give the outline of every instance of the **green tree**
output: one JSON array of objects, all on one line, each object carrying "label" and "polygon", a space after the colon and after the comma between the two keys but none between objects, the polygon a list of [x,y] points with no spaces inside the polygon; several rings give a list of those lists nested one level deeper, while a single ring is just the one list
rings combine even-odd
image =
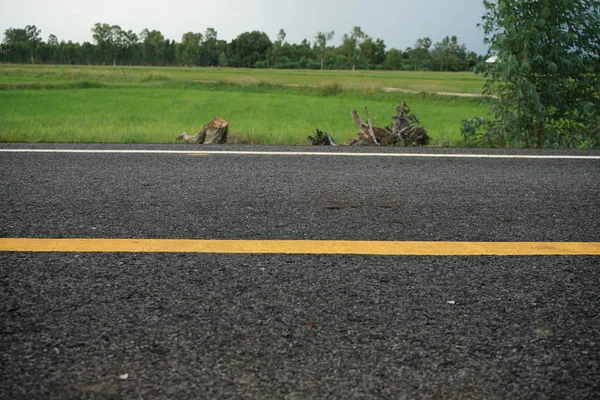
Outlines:
[{"label": "green tree", "polygon": [[334,35],[334,31],[328,32],[324,32],[318,31],[315,38],[316,40],[314,46],[320,62],[321,70],[323,70],[326,59],[327,53],[327,43],[333,39]]},{"label": "green tree", "polygon": [[[352,67],[352,70],[355,70],[357,65],[361,60],[361,58],[369,47],[371,42],[369,36],[365,33],[362,30],[359,26],[355,26],[350,34],[344,34],[342,40],[342,44],[340,48],[341,53],[346,57]],[[368,43],[365,45],[365,40]]]},{"label": "green tree", "polygon": [[192,42],[187,42],[184,49],[183,56],[183,61],[185,65],[190,66],[197,66],[199,62],[199,58],[200,54],[199,47],[194,45]]},{"label": "green tree", "polygon": [[428,69],[432,58],[431,54],[429,49],[430,49],[432,42],[429,37],[425,37],[416,41],[413,48],[406,49],[406,53],[408,58],[408,62],[411,69],[417,70]]},{"label": "green tree", "polygon": [[36,63],[47,64],[55,62],[53,59],[54,53],[53,48],[46,43],[42,42],[36,48],[34,54],[34,58]]},{"label": "green tree", "polygon": [[21,28],[9,28],[5,30],[3,42],[8,45],[19,43],[24,43],[28,41],[28,38],[26,30]]},{"label": "green tree", "polygon": [[237,46],[237,39],[234,39],[227,45],[225,53],[227,57],[229,67],[240,67],[241,65],[241,61],[239,57]]},{"label": "green tree", "polygon": [[124,50],[127,45],[127,39],[126,32],[123,31],[119,25],[113,25],[110,32],[111,36],[112,48],[112,60],[113,66],[117,66],[117,57],[122,58],[122,54]]},{"label": "green tree", "polygon": [[489,53],[497,56],[497,62],[485,65],[483,72],[486,79],[485,92],[499,97],[491,110],[496,119],[486,124],[486,136],[495,138],[505,146],[567,147],[599,145],[600,123],[600,0],[499,0],[483,2],[486,10],[481,25],[485,33],[485,41],[489,46]]},{"label": "green tree", "polygon": [[461,61],[461,65],[460,70],[463,71],[473,71],[477,64],[484,61],[486,59],[485,58],[472,51],[467,51],[464,60]]},{"label": "green tree", "polygon": [[272,44],[271,49],[269,55],[269,67],[273,68],[276,65],[279,58],[281,56],[282,46],[286,36],[286,32],[281,28],[277,36],[277,40]]},{"label": "green tree", "polygon": [[95,63],[95,55],[94,46],[89,42],[84,42],[81,46],[81,61],[82,63],[90,65]]},{"label": "green tree", "polygon": [[370,58],[369,62],[374,66],[382,65],[385,61],[386,57],[386,45],[382,39],[376,39],[373,43],[372,41]]},{"label": "green tree", "polygon": [[203,39],[203,35],[199,33],[188,32],[184,34],[183,33],[181,45],[183,49],[182,60],[184,65],[189,66],[196,66],[200,65],[200,49],[201,43]]},{"label": "green tree", "polygon": [[166,39],[164,42],[163,59],[163,65],[173,66],[177,64],[177,43],[173,40]]},{"label": "green tree", "polygon": [[50,34],[48,38],[47,44],[52,47],[59,46],[59,42],[57,36],[53,34]]},{"label": "green tree", "polygon": [[81,46],[77,43],[73,43],[72,41],[68,41],[66,44],[63,40],[60,45],[61,49],[61,53],[64,59],[63,62],[64,62],[70,65],[73,64],[77,64],[81,63]]},{"label": "green tree", "polygon": [[138,51],[137,50],[139,43],[138,35],[129,29],[128,31],[120,31],[121,38],[119,39],[122,46],[122,51],[121,55],[122,59],[122,63],[127,63],[130,65],[140,63],[137,55]]},{"label": "green tree", "polygon": [[218,66],[221,67],[228,67],[229,65],[229,61],[225,52],[221,52],[219,56]]},{"label": "green tree", "polygon": [[41,30],[37,29],[35,25],[27,25],[25,28],[28,43],[31,54],[31,64],[35,63],[35,59],[33,55],[35,52],[36,48],[42,41],[40,36]]},{"label": "green tree", "polygon": [[391,70],[398,70],[402,69],[404,62],[404,58],[402,52],[399,50],[392,48],[387,54],[384,63],[384,68]]},{"label": "green tree", "polygon": [[431,60],[430,67],[432,70],[447,71],[457,71],[461,68],[461,64],[466,56],[466,45],[459,45],[456,35],[451,37],[446,36],[442,41],[435,44],[433,49],[431,52]]},{"label": "green tree", "polygon": [[[10,28],[5,30],[4,39],[4,43],[14,52],[14,57],[22,59],[23,53],[27,53],[29,59],[32,64],[35,63],[35,52],[38,45],[42,43],[42,40],[40,36],[41,30],[38,30],[35,25],[28,25],[24,28]],[[18,62],[24,62],[19,60]]]},{"label": "green tree", "polygon": [[113,51],[113,28],[111,25],[104,23],[96,23],[92,29],[92,35],[93,39],[97,46],[97,49],[101,56],[102,64],[106,64],[107,60],[111,60]]},{"label": "green tree", "polygon": [[241,34],[236,38],[235,45],[237,56],[242,66],[249,67],[254,67],[257,61],[265,61],[272,45],[271,41],[267,35],[264,32],[256,31],[246,32]]},{"label": "green tree", "polygon": [[165,39],[161,32],[156,30],[149,31],[148,29],[144,29],[140,34],[140,38],[142,42],[143,56],[144,63],[147,65],[164,65],[164,49]]},{"label": "green tree", "polygon": [[290,54],[293,61],[297,61],[298,64],[295,68],[307,69],[312,67],[311,61],[316,61],[315,55],[310,43],[305,37],[300,44],[293,43],[288,49]]},{"label": "green tree", "polygon": [[226,45],[223,41],[219,41],[217,37],[217,31],[213,28],[207,28],[204,35],[204,39],[201,44],[200,49],[201,66],[214,66],[218,64],[219,57],[220,53]]}]

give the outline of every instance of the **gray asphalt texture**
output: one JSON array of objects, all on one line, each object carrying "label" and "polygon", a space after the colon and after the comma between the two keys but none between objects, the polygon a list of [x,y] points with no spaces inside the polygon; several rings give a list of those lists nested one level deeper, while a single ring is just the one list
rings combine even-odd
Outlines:
[{"label": "gray asphalt texture", "polygon": [[[0,253],[0,398],[174,398],[271,398],[294,399],[327,398],[537,398],[600,398],[600,257],[416,257],[183,254]],[[600,241],[600,160],[461,159],[219,155],[196,156],[174,155],[0,153],[0,237],[57,237],[240,239],[451,240],[466,241]],[[193,146],[142,146],[133,148],[206,149]],[[416,152],[471,152],[451,149],[409,149]],[[254,150],[258,148],[226,146],[209,150]],[[265,148],[278,151],[316,150],[311,148]],[[553,152],[514,152],[521,154],[557,154]],[[125,148],[121,146],[89,146],[93,148]],[[37,147],[5,144],[1,147]],[[88,146],[53,145],[60,148]]]}]

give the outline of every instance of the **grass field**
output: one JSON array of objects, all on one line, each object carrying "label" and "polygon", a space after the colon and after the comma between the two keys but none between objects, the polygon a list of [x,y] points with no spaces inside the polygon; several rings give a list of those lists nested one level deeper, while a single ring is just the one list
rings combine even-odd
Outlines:
[{"label": "grass field", "polygon": [[460,145],[460,120],[487,113],[490,99],[481,106],[481,99],[398,92],[383,92],[382,87],[424,92],[479,93],[483,85],[482,79],[470,73],[264,70],[195,68],[89,67],[0,65],[0,141],[132,143],[171,143],[180,132],[194,133],[217,114],[229,120],[231,132],[236,140],[246,143],[277,144],[306,144],[308,135],[318,128],[329,133],[340,143],[355,137],[356,131],[349,113],[353,108],[363,112],[367,106],[371,119],[376,118],[375,125],[386,126],[397,105],[406,101],[433,138],[433,145]]}]

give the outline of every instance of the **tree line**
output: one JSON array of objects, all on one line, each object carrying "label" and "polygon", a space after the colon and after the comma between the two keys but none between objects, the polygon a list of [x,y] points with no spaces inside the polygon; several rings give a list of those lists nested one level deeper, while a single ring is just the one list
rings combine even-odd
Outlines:
[{"label": "tree line", "polygon": [[160,31],[145,29],[139,34],[108,23],[96,23],[91,30],[92,42],[77,43],[61,41],[51,33],[45,43],[42,39],[41,32],[35,25],[28,25],[24,28],[10,28],[5,30],[3,42],[0,46],[0,62],[11,63],[90,65],[201,66],[295,69],[367,69],[461,71],[471,70],[483,58],[459,43],[456,36],[448,36],[434,45],[429,37],[416,40],[415,46],[400,50],[393,48],[387,50],[383,39],[374,39],[357,26],[348,33],[342,35],[339,47],[333,44],[335,32],[317,32],[312,43],[306,39],[299,43],[290,43],[285,40],[286,34],[282,28],[273,42],[263,31],[243,32],[230,42],[218,38],[216,30],[210,27],[203,33],[188,32],[183,34],[180,43],[166,38]]}]

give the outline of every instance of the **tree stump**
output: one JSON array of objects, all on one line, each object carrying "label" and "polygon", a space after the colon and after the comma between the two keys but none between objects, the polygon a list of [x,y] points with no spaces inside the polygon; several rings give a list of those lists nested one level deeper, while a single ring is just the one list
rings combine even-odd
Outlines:
[{"label": "tree stump", "polygon": [[206,124],[201,131],[196,134],[191,136],[184,132],[175,139],[179,140],[183,140],[189,143],[196,144],[223,144],[227,142],[228,136],[228,128],[229,122],[222,117],[216,116],[213,120]]}]

